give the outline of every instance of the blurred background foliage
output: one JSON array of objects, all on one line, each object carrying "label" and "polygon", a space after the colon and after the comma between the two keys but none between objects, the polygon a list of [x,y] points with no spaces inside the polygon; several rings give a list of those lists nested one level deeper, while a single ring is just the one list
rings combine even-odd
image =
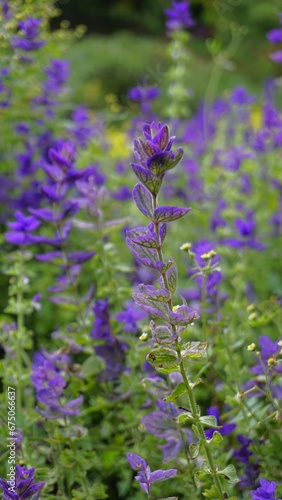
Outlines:
[{"label": "blurred background foliage", "polygon": [[[110,103],[113,110],[126,101],[126,95],[129,87],[137,85],[145,78],[147,83],[165,88],[164,74],[169,66],[168,44],[169,40],[165,33],[165,22],[164,9],[170,5],[170,0],[82,0],[58,0],[57,5],[61,11],[61,17],[54,19],[54,28],[64,20],[73,27],[83,24],[87,29],[85,37],[74,46],[68,54],[72,69],[72,86],[76,89],[74,99],[78,102],[84,102],[89,106],[101,109]],[[240,32],[241,39],[231,56],[231,60],[223,61],[223,70],[216,89],[217,94],[227,91],[235,85],[246,85],[250,90],[258,93],[267,75],[279,76],[280,68],[269,61],[268,56],[272,49],[265,35],[268,30],[278,25],[278,13],[281,6],[280,0],[191,0],[191,7],[196,24],[192,31],[190,46],[191,67],[193,71],[192,80],[198,84],[194,85],[195,95],[195,104],[205,92],[212,68],[212,58],[210,52],[224,52],[232,37],[231,30]],[[213,47],[208,50],[209,40],[213,40]],[[160,100],[157,105],[162,106],[164,101]]]}]

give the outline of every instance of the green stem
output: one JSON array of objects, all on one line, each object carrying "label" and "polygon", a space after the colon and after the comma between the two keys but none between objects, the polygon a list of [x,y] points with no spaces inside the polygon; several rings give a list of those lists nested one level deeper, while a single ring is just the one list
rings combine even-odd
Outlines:
[{"label": "green stem", "polygon": [[16,349],[16,358],[17,380],[17,392],[16,396],[17,406],[17,416],[21,416],[22,412],[22,386],[21,381],[22,373],[22,341],[24,333],[24,319],[23,296],[23,282],[24,278],[23,274],[24,270],[24,264],[23,249],[21,249],[20,254],[18,274],[17,293],[16,299],[17,301],[17,326]]},{"label": "green stem", "polygon": [[207,320],[206,301],[206,293],[207,277],[206,273],[204,270],[203,279],[202,298],[202,325],[204,336],[204,341],[207,342]]},{"label": "green stem", "polygon": [[[178,345],[178,341],[176,341],[177,345],[177,349],[179,354],[180,364],[180,371],[185,385],[193,419],[194,419],[195,423],[199,436],[201,442],[205,450],[207,460],[209,464],[210,470],[211,475],[220,500],[224,500],[224,495],[219,477],[218,476],[216,467],[213,460],[213,457],[210,451],[209,446],[207,442],[203,426],[200,420],[200,415],[197,409],[197,405],[195,399],[192,388],[190,386],[185,370],[184,364],[181,358],[180,350],[180,346]],[[158,257],[160,261],[163,261],[162,247],[161,242],[159,248],[157,249],[158,253]],[[162,275],[165,287],[165,288],[169,289],[167,277],[165,271]],[[157,207],[157,195],[153,196],[153,205],[154,211]],[[159,227],[158,223],[154,223],[155,231],[159,240]],[[172,332],[177,336],[176,326],[171,324]],[[172,301],[170,299],[168,305],[171,311],[173,310]]]}]

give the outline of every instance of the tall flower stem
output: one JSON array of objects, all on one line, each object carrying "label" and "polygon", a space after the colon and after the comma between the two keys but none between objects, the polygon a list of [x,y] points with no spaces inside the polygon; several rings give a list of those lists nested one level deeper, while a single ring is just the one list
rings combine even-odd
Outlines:
[{"label": "tall flower stem", "polygon": [[17,416],[21,416],[22,404],[22,385],[21,381],[22,375],[22,341],[24,333],[24,313],[23,294],[24,278],[23,274],[24,270],[24,251],[22,248],[19,253],[18,272],[17,293],[16,297],[17,305],[17,319],[16,356],[17,378],[17,392],[16,396],[17,406]]},{"label": "tall flower stem", "polygon": [[[214,461],[207,442],[203,426],[200,420],[200,414],[198,410],[193,391],[188,380],[184,364],[181,355],[181,346],[177,338],[176,343],[176,350],[179,356],[179,365],[181,374],[185,385],[192,416],[197,429],[200,441],[205,451],[206,456],[210,469],[210,473],[213,479],[214,484],[217,491],[218,497],[220,500],[224,500],[224,495],[221,484]],[[155,232],[159,241],[158,256],[160,261],[163,261],[162,244],[159,233],[159,227],[158,223],[154,223]],[[166,289],[170,289],[165,271],[162,275],[165,287]],[[156,209],[158,205],[157,200],[157,195],[152,195],[153,201],[153,208]],[[170,323],[173,333],[177,336],[176,326]],[[171,299],[168,303],[168,305],[171,311],[173,310],[172,301]]]}]

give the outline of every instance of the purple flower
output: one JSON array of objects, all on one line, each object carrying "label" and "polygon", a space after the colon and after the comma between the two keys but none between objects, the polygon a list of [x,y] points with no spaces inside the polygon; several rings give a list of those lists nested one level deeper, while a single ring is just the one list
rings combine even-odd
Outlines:
[{"label": "purple flower", "polygon": [[34,150],[31,145],[27,143],[26,145],[26,149],[25,153],[17,154],[16,158],[18,162],[18,171],[19,175],[24,177],[30,175],[34,174],[35,170],[36,172],[37,164],[33,161]]},{"label": "purple flower", "polygon": [[196,24],[192,17],[190,10],[190,3],[186,1],[180,1],[172,0],[171,8],[165,9],[165,13],[167,17],[166,26],[169,32],[193,27]]},{"label": "purple flower", "polygon": [[152,87],[138,86],[130,89],[129,88],[128,95],[129,99],[133,101],[140,102],[155,99],[159,97],[159,89],[156,87]]},{"label": "purple flower", "polygon": [[272,43],[282,43],[282,30],[281,28],[277,28],[269,31],[266,36],[267,36],[268,40]]},{"label": "purple flower", "polygon": [[148,432],[156,437],[165,439],[167,443],[161,446],[163,453],[163,462],[167,462],[173,459],[177,456],[191,443],[192,437],[190,430],[183,428],[181,432],[175,420],[175,417],[182,413],[171,403],[162,401],[163,400],[157,400],[158,410],[144,416],[141,420],[141,422]]},{"label": "purple flower", "polygon": [[15,215],[16,221],[7,223],[8,227],[13,230],[5,233],[5,239],[10,243],[17,245],[21,245],[25,246],[34,243],[37,238],[29,233],[36,229],[40,226],[40,222],[36,218],[32,216],[26,216],[20,211],[16,211]]},{"label": "purple flower", "polygon": [[138,139],[134,139],[134,153],[136,160],[141,164],[131,164],[133,171],[138,178],[150,192],[156,195],[160,189],[165,172],[175,167],[179,162],[183,156],[183,152],[182,148],[178,148],[174,154],[171,150],[175,137],[170,137],[169,129],[167,125],[163,125],[159,122],[157,123],[153,122],[150,124],[143,124],[143,133],[146,140]]},{"label": "purple flower", "polygon": [[[195,260],[198,265],[198,266],[203,267],[202,268],[206,266],[207,262],[206,261],[203,257],[203,255],[208,253],[215,249],[215,243],[211,242],[207,240],[200,240],[200,241],[194,244],[193,244],[191,249],[192,251],[195,255]],[[219,262],[219,258],[217,255],[213,255],[211,259],[211,265],[214,265]]]},{"label": "purple flower", "polygon": [[15,479],[5,480],[0,478],[0,487],[3,491],[3,500],[38,500],[40,496],[40,492],[45,483],[44,482],[34,483],[34,476],[35,470],[34,468],[28,469],[24,466],[16,465],[15,470]]},{"label": "purple flower", "polygon": [[259,336],[260,355],[260,359],[258,359],[256,365],[250,369],[251,372],[259,375],[267,373],[282,373],[282,365],[276,362],[280,353],[281,349],[281,340],[274,342],[266,335]]},{"label": "purple flower", "polygon": [[8,1],[4,0],[1,0],[0,3],[0,7],[2,7],[2,15],[4,20],[7,20],[11,18],[12,16],[12,14],[11,14]]},{"label": "purple flower", "polygon": [[253,152],[245,150],[240,146],[236,146],[228,150],[223,152],[222,154],[221,161],[222,165],[226,170],[233,171],[238,171],[240,167],[242,162],[246,159],[251,159],[255,158],[255,154]]},{"label": "purple flower", "polygon": [[71,131],[76,142],[79,146],[85,147],[93,135],[93,126],[90,125],[90,119],[89,114],[86,108],[82,106],[78,106],[72,113],[72,117]]},{"label": "purple flower", "polygon": [[131,468],[139,472],[135,478],[139,483],[142,490],[146,492],[148,496],[151,495],[151,490],[153,483],[157,482],[161,482],[165,480],[173,478],[177,473],[177,469],[158,470],[151,472],[150,468],[145,460],[139,456],[133,453],[127,453],[127,458]]},{"label": "purple flower", "polygon": [[127,301],[125,305],[125,309],[121,312],[116,315],[116,320],[122,323],[124,323],[123,330],[127,332],[133,333],[137,333],[139,328],[138,327],[138,322],[146,317],[148,315],[138,308],[133,301]]},{"label": "purple flower", "polygon": [[[223,424],[221,423],[219,411],[217,407],[213,406],[214,407],[210,407],[207,411],[207,415],[212,415],[216,418],[217,424],[217,425],[222,427],[217,431],[223,436],[227,435],[231,433],[232,433],[235,428],[236,428],[236,424]],[[214,431],[211,429],[207,429],[205,432],[206,438],[211,439],[213,435]]]},{"label": "purple flower", "polygon": [[20,49],[27,52],[36,50],[42,47],[46,43],[42,40],[36,40],[40,32],[38,28],[43,20],[39,19],[36,19],[31,16],[25,20],[19,22],[19,27],[22,32],[23,37],[17,36],[12,39],[12,46],[15,48]]},{"label": "purple flower", "polygon": [[247,93],[246,89],[243,87],[239,86],[234,88],[230,96],[230,100],[233,104],[241,106],[244,106],[249,105],[255,102],[256,100],[255,96],[253,96]]},{"label": "purple flower", "polygon": [[[251,490],[252,500],[275,500],[276,498],[275,496],[276,484],[274,481],[270,482],[262,478],[259,482],[260,486],[255,490]],[[280,500],[282,499],[278,499],[276,500]]]},{"label": "purple flower", "polygon": [[226,238],[222,239],[222,243],[234,248],[241,248],[248,247],[252,248],[256,250],[263,250],[267,247],[259,242],[258,242],[254,235],[256,227],[256,223],[254,219],[254,216],[252,212],[248,212],[245,214],[245,218],[235,218],[235,226],[238,234],[240,238]]},{"label": "purple flower", "polygon": [[254,455],[252,451],[250,450],[250,446],[254,441],[238,433],[237,439],[241,446],[239,449],[236,449],[233,455],[234,459],[244,464],[244,476],[240,477],[239,487],[243,489],[246,488],[251,488],[255,487],[257,483],[257,479],[259,475],[259,462],[253,459]]},{"label": "purple flower", "polygon": [[119,341],[113,334],[110,321],[109,304],[107,299],[102,299],[97,301],[93,309],[95,316],[94,326],[91,333],[91,337],[96,340],[103,341],[103,345],[95,346],[96,354],[102,358],[105,362],[105,369],[100,372],[98,376],[99,380],[104,381],[108,381],[117,380],[123,372],[125,359],[124,351],[128,348],[127,344]]},{"label": "purple flower", "polygon": [[61,91],[70,74],[69,63],[67,60],[62,60],[54,59],[50,61],[49,67],[47,67],[45,71],[47,78],[43,85],[43,87],[46,92],[57,93]]},{"label": "purple flower", "polygon": [[35,353],[31,378],[36,390],[36,396],[39,403],[45,406],[36,407],[36,410],[43,416],[48,419],[55,419],[75,415],[79,415],[80,411],[80,407],[83,401],[83,397],[79,397],[75,399],[62,403],[62,399],[65,399],[64,390],[68,384],[65,378],[66,371],[70,362],[69,356],[65,354],[49,353],[44,350]]},{"label": "purple flower", "polygon": [[282,50],[279,50],[274,52],[269,56],[272,61],[276,63],[282,63]]}]

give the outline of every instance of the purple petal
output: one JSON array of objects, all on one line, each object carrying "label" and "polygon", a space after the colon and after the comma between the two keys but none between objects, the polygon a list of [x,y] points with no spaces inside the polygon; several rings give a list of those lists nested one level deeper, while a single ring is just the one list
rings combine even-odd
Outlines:
[{"label": "purple petal", "polygon": [[127,459],[129,463],[131,468],[135,470],[146,470],[147,464],[145,460],[139,456],[133,453],[129,452],[128,454],[127,452]]},{"label": "purple petal", "polygon": [[175,469],[170,469],[165,471],[163,470],[157,470],[151,473],[150,476],[150,483],[158,482],[163,481],[169,479],[173,477],[177,474],[177,470]]}]

